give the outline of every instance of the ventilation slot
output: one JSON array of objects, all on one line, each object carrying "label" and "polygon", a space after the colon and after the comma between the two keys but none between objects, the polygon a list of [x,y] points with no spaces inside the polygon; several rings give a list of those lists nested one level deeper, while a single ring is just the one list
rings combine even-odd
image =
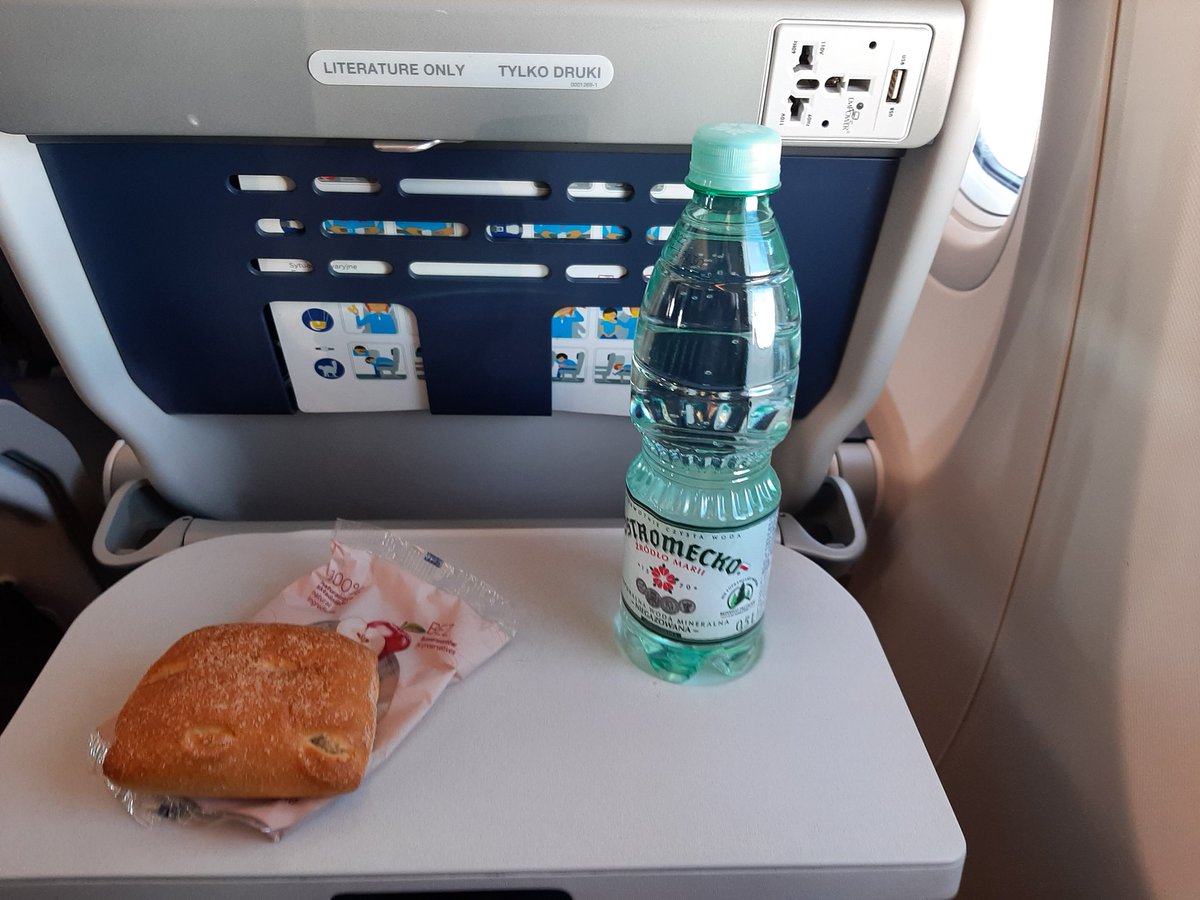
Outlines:
[{"label": "ventilation slot", "polygon": [[516,278],[535,279],[544,278],[549,275],[549,267],[541,264],[511,264],[419,261],[409,264],[409,273],[415,277],[455,277],[478,278]]},{"label": "ventilation slot", "polygon": [[625,266],[615,265],[580,265],[569,265],[565,271],[566,277],[571,280],[587,281],[592,280],[617,280],[625,277],[627,273]]},{"label": "ventilation slot", "polygon": [[573,182],[568,186],[567,191],[568,196],[574,199],[626,200],[633,195],[633,187],[627,183],[607,182]]},{"label": "ventilation slot", "polygon": [[582,224],[498,224],[488,225],[486,231],[490,240],[527,240],[554,239],[588,241],[624,241],[629,239],[629,229],[618,225]]},{"label": "ventilation slot", "polygon": [[463,238],[470,232],[463,223],[449,222],[378,220],[326,220],[322,222],[322,233],[332,236],[356,235],[361,236],[437,237]]},{"label": "ventilation slot", "polygon": [[376,260],[332,260],[329,264],[330,272],[337,275],[356,276],[380,276],[390,274],[393,270],[392,265],[386,261]]},{"label": "ventilation slot", "polygon": [[320,176],[313,180],[313,188],[320,193],[364,193],[368,194],[380,192],[381,186],[379,182],[369,178],[358,176]]},{"label": "ventilation slot", "polygon": [[543,197],[550,194],[549,185],[541,182],[527,181],[448,179],[402,179],[399,183],[399,189],[403,194],[412,195],[476,196],[501,197]]},{"label": "ventilation slot", "polygon": [[265,274],[300,274],[311,273],[314,268],[312,263],[306,259],[284,258],[258,258],[251,260],[250,266],[254,271]]},{"label": "ventilation slot", "polygon": [[654,185],[650,191],[651,199],[657,201],[686,201],[691,199],[693,195],[692,189],[681,183],[664,183]]},{"label": "ventilation slot", "polygon": [[292,179],[281,175],[263,175],[242,174],[229,176],[229,185],[236,192],[288,192],[294,190],[295,184]]},{"label": "ventilation slot", "polygon": [[296,235],[304,233],[305,227],[303,222],[295,219],[262,218],[257,220],[256,229],[260,234],[269,235]]}]

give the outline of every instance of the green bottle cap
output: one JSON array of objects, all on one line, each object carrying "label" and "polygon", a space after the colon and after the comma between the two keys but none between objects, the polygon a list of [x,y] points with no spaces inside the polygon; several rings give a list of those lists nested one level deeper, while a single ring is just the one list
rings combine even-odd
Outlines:
[{"label": "green bottle cap", "polygon": [[722,123],[700,127],[694,136],[689,170],[685,183],[693,189],[712,194],[747,195],[767,193],[780,188],[781,136],[769,127],[746,123]]}]

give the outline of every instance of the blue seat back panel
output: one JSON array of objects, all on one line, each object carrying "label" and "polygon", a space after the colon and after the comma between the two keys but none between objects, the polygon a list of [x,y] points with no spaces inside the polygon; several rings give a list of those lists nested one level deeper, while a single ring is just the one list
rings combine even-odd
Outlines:
[{"label": "blue seat back panel", "polygon": [[[550,413],[550,318],[563,306],[637,307],[644,289],[643,271],[655,261],[662,246],[646,239],[648,229],[675,223],[683,203],[652,199],[652,186],[680,182],[687,168],[687,153],[443,146],[416,154],[382,153],[365,144],[43,142],[40,153],[96,298],[132,380],[168,413],[295,413],[296,407],[267,308],[272,301],[299,300],[329,303],[398,302],[415,312],[430,406],[432,413],[542,415]],[[772,201],[788,243],[802,299],[803,344],[796,414],[802,417],[826,394],[836,375],[898,165],[897,157],[785,156],[782,188]],[[550,188],[543,197],[428,196],[403,194],[398,183],[407,178],[534,181]],[[626,240],[492,239],[489,226],[533,223],[617,225],[629,231]],[[461,222],[466,237],[415,237],[324,234],[322,221]],[[539,264],[550,270],[545,278],[414,277],[408,270],[413,261]],[[378,193],[321,193],[313,185],[321,176],[350,176],[379,181]],[[628,184],[633,192],[627,199],[572,199],[566,187],[577,182]],[[237,191],[230,182],[236,175],[278,175],[291,179],[295,189],[283,192]],[[331,259],[380,260],[392,265],[390,275],[350,276],[330,272]],[[621,265],[628,273],[619,280],[579,281],[567,278],[568,265]],[[257,259],[303,259],[313,270],[302,274],[268,274],[253,269]],[[302,234],[261,234],[255,224],[261,219],[300,220],[306,228]]]}]

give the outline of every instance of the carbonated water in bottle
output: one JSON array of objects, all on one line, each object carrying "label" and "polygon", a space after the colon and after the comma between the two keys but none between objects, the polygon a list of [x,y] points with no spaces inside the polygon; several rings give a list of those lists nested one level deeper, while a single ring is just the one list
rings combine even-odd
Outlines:
[{"label": "carbonated water in bottle", "polygon": [[695,134],[687,182],[694,192],[651,274],[636,326],[630,416],[642,435],[642,449],[628,470],[622,600],[616,626],[619,641],[634,662],[662,679],[682,683],[704,670],[727,676],[741,675],[759,659],[762,647],[762,617],[781,489],[769,455],[791,427],[800,345],[799,300],[787,253],[767,198],[779,187],[781,143],[778,133],[759,125],[723,124],[703,127]]}]

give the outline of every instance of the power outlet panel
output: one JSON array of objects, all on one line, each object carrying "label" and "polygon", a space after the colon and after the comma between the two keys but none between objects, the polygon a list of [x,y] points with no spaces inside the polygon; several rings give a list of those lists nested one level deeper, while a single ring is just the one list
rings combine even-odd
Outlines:
[{"label": "power outlet panel", "polygon": [[901,144],[910,131],[933,38],[933,29],[926,24],[841,22],[821,21],[785,21],[775,28],[761,122],[779,131],[785,143],[853,144]]}]

